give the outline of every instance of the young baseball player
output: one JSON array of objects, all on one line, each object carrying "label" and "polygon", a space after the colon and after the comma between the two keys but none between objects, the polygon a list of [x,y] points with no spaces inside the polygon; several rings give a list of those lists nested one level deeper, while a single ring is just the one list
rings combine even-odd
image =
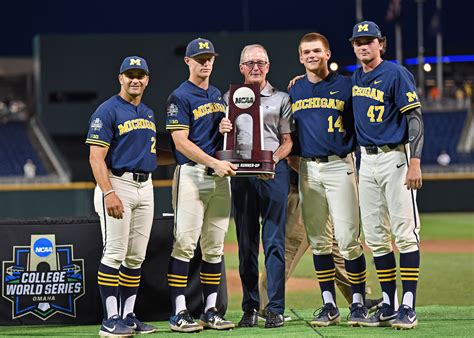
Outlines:
[{"label": "young baseball player", "polygon": [[[310,246],[308,242],[305,227],[302,216],[298,187],[298,173],[294,170],[290,170],[290,191],[288,197],[288,203],[285,240],[285,281],[287,281],[293,273],[296,267]],[[352,298],[351,281],[349,280],[345,266],[345,262],[340,252],[337,242],[333,236],[332,243],[332,254],[335,265],[335,281],[336,285],[348,303],[352,304]],[[268,281],[265,269],[261,275],[259,281],[260,305],[260,310],[259,319],[264,320],[264,309],[268,303],[267,288]],[[383,300],[381,299],[366,299],[366,306],[370,312],[376,310],[379,303]],[[289,156],[289,162],[291,167],[297,170],[299,163],[296,156]],[[332,228],[332,222],[328,219],[328,226]],[[285,315],[285,321],[292,319]]]},{"label": "young baseball player", "polygon": [[[242,327],[252,327],[257,325],[257,318],[260,302],[259,298],[258,281],[259,272],[258,261],[260,234],[260,217],[262,221],[262,239],[264,251],[266,271],[269,277],[268,288],[268,303],[266,307],[265,328],[276,328],[284,325],[285,267],[285,251],[284,247],[287,200],[289,185],[289,169],[285,158],[290,152],[293,144],[291,136],[293,129],[291,115],[291,107],[288,95],[274,88],[266,79],[270,65],[267,53],[263,46],[254,44],[246,46],[242,49],[239,68],[246,84],[258,84],[260,89],[261,108],[263,113],[264,150],[273,150],[273,159],[275,163],[275,176],[263,175],[252,177],[233,178],[231,182],[232,188],[232,201],[236,226],[239,251],[239,269],[243,290],[242,309],[244,313],[238,325]],[[221,123],[221,132],[228,132],[233,128],[229,119],[223,119]]]},{"label": "young baseball player", "polygon": [[[418,325],[415,310],[416,290],[420,266],[419,237],[420,224],[416,201],[416,190],[422,187],[420,160],[423,143],[423,122],[414,79],[407,69],[399,65],[385,61],[381,58],[386,46],[386,41],[375,22],[365,21],[355,25],[350,39],[355,54],[363,66],[354,72],[352,79],[352,89],[357,139],[361,146],[361,160],[359,189],[361,218],[367,244],[373,253],[376,268],[383,295],[383,306],[372,317],[358,324],[366,326],[391,326],[397,329],[410,329]],[[396,262],[391,243],[392,235],[400,252],[400,272],[403,288],[402,304],[396,313]]]},{"label": "young baseball player", "polygon": [[137,333],[141,334],[154,332],[156,328],[138,321],[134,313],[134,306],[140,282],[141,268],[145,255],[153,220],[154,204],[153,187],[150,174],[156,167],[156,129],[153,111],[140,101],[149,81],[149,71],[146,61],[138,56],[131,56],[124,59],[120,68],[119,80],[121,88],[119,94],[111,97],[99,106],[90,119],[86,143],[90,145],[90,164],[97,183],[94,195],[94,207],[100,218],[104,247],[98,274],[98,281],[104,312],[104,318],[99,334],[107,336],[125,336]]},{"label": "young baseball player", "polygon": [[327,63],[331,55],[328,41],[323,35],[316,33],[309,33],[302,37],[299,46],[300,61],[306,69],[306,76],[294,84],[290,91],[293,114],[301,159],[299,166],[299,187],[302,213],[308,239],[312,249],[314,265],[322,294],[323,306],[310,323],[314,326],[326,326],[340,323],[340,314],[336,304],[335,287],[334,283],[336,271],[332,252],[333,229],[327,221],[330,215],[333,223],[334,233],[344,260],[352,291],[352,302],[348,319],[348,325],[356,325],[358,318],[366,318],[368,312],[365,303],[366,262],[359,239],[360,229],[356,176],[353,155],[355,147],[355,135],[351,93],[351,79],[329,71]]},{"label": "young baseball player", "polygon": [[[230,213],[230,184],[228,176],[235,175],[235,166],[229,162],[217,160],[213,157],[216,151],[222,148],[223,137],[219,132],[219,122],[224,117],[225,105],[219,90],[208,83],[217,54],[211,41],[199,38],[190,42],[187,46],[184,60],[189,69],[189,79],[172,92],[167,103],[167,128],[171,133],[177,165],[173,181],[173,206],[175,214],[174,243],[168,270],[168,284],[171,288],[173,312],[169,324],[172,331],[185,332],[201,331],[205,327],[219,330],[233,328],[234,324],[226,320],[215,308],[218,287],[220,283],[224,238],[228,228]],[[201,325],[195,322],[188,312],[184,295],[187,284],[189,264],[199,239],[202,252],[201,280],[205,306],[200,321]],[[208,168],[214,169],[215,175],[209,175]]]}]

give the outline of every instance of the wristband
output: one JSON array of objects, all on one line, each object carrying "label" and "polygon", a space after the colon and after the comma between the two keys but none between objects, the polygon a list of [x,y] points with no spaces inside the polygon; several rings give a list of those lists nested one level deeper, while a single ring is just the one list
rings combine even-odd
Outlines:
[{"label": "wristband", "polygon": [[107,196],[116,191],[112,189],[104,193],[103,197],[105,198]]}]

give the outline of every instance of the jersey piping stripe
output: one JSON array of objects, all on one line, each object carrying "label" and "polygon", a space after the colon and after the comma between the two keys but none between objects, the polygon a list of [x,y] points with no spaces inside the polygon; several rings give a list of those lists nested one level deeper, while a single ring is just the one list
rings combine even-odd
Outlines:
[{"label": "jersey piping stripe", "polygon": [[[358,184],[357,175],[354,174],[353,177],[355,183],[357,195],[356,197],[358,205],[360,205],[359,192],[359,188]],[[357,239],[359,239],[361,235],[362,229],[362,223],[361,219],[360,206],[358,209],[359,221],[358,228],[358,232]],[[355,169],[355,174],[357,171],[356,164],[354,153],[353,151],[350,155]]]},{"label": "jersey piping stripe", "polygon": [[179,212],[178,204],[179,200],[179,189],[180,175],[181,167],[182,166],[178,165],[176,170],[176,183],[175,190],[176,188],[175,194],[174,213],[175,213],[174,222],[174,226],[173,230],[174,236],[176,239],[177,224],[178,216],[180,215]]},{"label": "jersey piping stripe", "polygon": [[400,109],[400,112],[403,113],[411,109],[421,107],[421,103],[420,102],[416,102],[405,106]]},{"label": "jersey piping stripe", "polygon": [[102,209],[104,225],[104,244],[102,254],[102,258],[104,257],[106,249],[107,243],[107,217],[105,207],[105,198],[103,192],[102,195]]},{"label": "jersey piping stripe", "polygon": [[178,124],[176,125],[166,125],[166,129],[168,130],[181,129],[189,129],[189,126],[187,125]]},{"label": "jersey piping stripe", "polygon": [[[413,233],[416,239],[418,248],[419,250],[419,245],[420,241],[419,237],[416,232],[416,230],[419,226],[417,220],[417,215],[416,204],[414,196],[414,192],[413,189],[410,189],[411,198],[413,214],[415,227],[413,230]],[[407,164],[407,167],[409,167],[409,161],[407,152],[406,147],[404,147],[404,151]]]},{"label": "jersey piping stripe", "polygon": [[86,144],[98,145],[100,146],[107,147],[107,149],[110,145],[110,144],[104,141],[97,140],[91,139],[86,139]]}]

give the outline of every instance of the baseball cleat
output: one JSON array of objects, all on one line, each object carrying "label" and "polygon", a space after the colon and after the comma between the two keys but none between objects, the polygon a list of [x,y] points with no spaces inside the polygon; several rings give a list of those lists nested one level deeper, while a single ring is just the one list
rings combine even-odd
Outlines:
[{"label": "baseball cleat", "polygon": [[257,326],[258,315],[257,314],[257,310],[253,309],[247,311],[246,312],[245,310],[242,317],[238,324],[239,327],[253,327]]},{"label": "baseball cleat", "polygon": [[376,327],[390,327],[394,321],[397,316],[397,312],[389,305],[383,302],[382,305],[371,317],[369,317],[367,321],[363,321],[359,322],[359,326]]},{"label": "baseball cleat", "polygon": [[393,322],[391,326],[396,329],[399,330],[408,329],[412,329],[417,326],[418,321],[417,320],[417,316],[415,311],[410,307],[406,305],[401,305],[398,310],[398,314]]},{"label": "baseball cleat", "polygon": [[[258,314],[258,320],[261,321],[266,321],[266,314],[264,314],[260,312]],[[292,320],[292,317],[288,315],[283,315],[284,321],[287,322]]]},{"label": "baseball cleat", "polygon": [[361,324],[368,322],[368,311],[364,304],[358,303],[353,303],[350,307],[350,312],[347,319],[348,319],[347,325],[350,326],[356,327],[357,326],[364,326]]},{"label": "baseball cleat", "polygon": [[151,325],[146,324],[137,319],[136,315],[134,313],[130,313],[123,319],[123,323],[134,331],[135,334],[147,334],[155,332],[157,328]]},{"label": "baseball cleat", "polygon": [[195,332],[202,331],[203,327],[194,321],[190,314],[189,314],[188,310],[181,310],[178,314],[171,317],[169,322],[169,326],[172,331],[179,332]]},{"label": "baseball cleat", "polygon": [[224,330],[231,329],[235,328],[235,324],[230,321],[226,320],[223,316],[224,315],[219,314],[216,308],[210,308],[206,313],[202,314],[200,318],[200,322],[203,327],[218,330]]},{"label": "baseball cleat", "polygon": [[268,311],[267,309],[266,314],[265,328],[273,328],[282,327],[284,324],[284,319],[282,314],[279,314],[269,310]]},{"label": "baseball cleat", "polygon": [[365,300],[365,304],[369,312],[370,313],[374,312],[379,309],[381,308],[382,304],[383,298],[378,298],[380,299],[367,299]]},{"label": "baseball cleat", "polygon": [[107,319],[102,320],[102,325],[99,332],[99,336],[108,336],[125,337],[134,336],[134,330],[127,326],[123,321],[117,314]]},{"label": "baseball cleat", "polygon": [[313,314],[314,317],[312,321],[310,321],[311,326],[321,327],[325,327],[331,325],[335,325],[340,323],[340,313],[337,307],[330,303],[326,303],[323,307],[315,311]]}]

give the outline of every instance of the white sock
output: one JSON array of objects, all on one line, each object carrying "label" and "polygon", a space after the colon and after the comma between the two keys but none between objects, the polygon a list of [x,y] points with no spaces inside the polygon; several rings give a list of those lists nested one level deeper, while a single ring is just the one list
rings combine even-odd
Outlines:
[{"label": "white sock", "polygon": [[413,308],[413,306],[414,296],[412,292],[406,292],[403,296],[402,304],[406,305],[412,308]]},{"label": "white sock", "polygon": [[124,308],[122,312],[122,316],[125,320],[125,318],[129,313],[133,313],[134,309],[135,302],[136,298],[136,295],[132,295],[125,300],[124,304]]},{"label": "white sock", "polygon": [[117,298],[114,296],[110,296],[106,298],[106,303],[107,319],[111,318],[113,316],[118,315],[118,313]]},{"label": "white sock", "polygon": [[384,303],[390,305],[392,305],[390,299],[390,298],[386,292],[382,292],[383,302]]},{"label": "white sock", "polygon": [[330,303],[334,306],[336,306],[335,301],[331,292],[327,291],[325,291],[322,293],[323,299],[324,304]]},{"label": "white sock", "polygon": [[206,300],[206,304],[205,306],[204,313],[208,311],[207,310],[216,306],[217,292],[214,292],[209,295]]},{"label": "white sock", "polygon": [[359,293],[354,293],[352,297],[353,300],[351,301],[354,303],[359,303],[364,304],[363,300],[363,296]]},{"label": "white sock", "polygon": [[187,309],[186,306],[185,296],[183,295],[178,295],[180,296],[176,297],[175,302],[176,309],[175,314],[176,315],[183,310],[185,310]]}]

